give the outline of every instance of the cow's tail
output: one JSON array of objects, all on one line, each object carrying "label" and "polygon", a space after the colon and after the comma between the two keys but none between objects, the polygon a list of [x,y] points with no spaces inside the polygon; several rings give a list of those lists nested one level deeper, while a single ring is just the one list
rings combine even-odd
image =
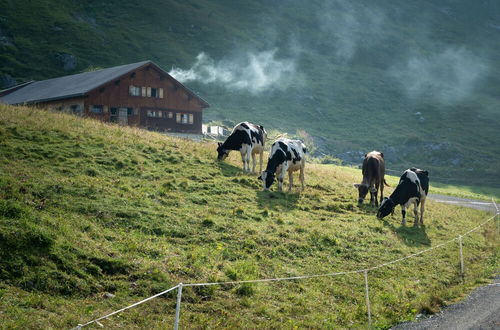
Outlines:
[{"label": "cow's tail", "polygon": [[385,186],[390,187],[390,185],[388,185],[385,179],[385,177],[383,181],[383,182]]}]

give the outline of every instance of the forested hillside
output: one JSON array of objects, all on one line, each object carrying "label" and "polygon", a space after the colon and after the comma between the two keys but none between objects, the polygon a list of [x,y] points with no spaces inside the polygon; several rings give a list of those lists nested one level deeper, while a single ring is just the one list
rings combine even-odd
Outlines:
[{"label": "forested hillside", "polygon": [[0,0],[0,84],[5,86],[32,79],[41,79],[104,67],[151,59],[205,98],[212,105],[205,113],[205,120],[218,121],[228,126],[242,120],[256,121],[267,127],[294,134],[300,129],[313,137],[319,154],[330,154],[347,162],[360,163],[360,158],[367,150],[378,149],[385,153],[389,168],[399,171],[411,166],[430,169],[431,179],[470,184],[495,186],[500,183],[499,123],[500,45],[500,2],[491,0],[477,1],[458,0],[404,2],[393,0],[369,1],[325,0],[247,1],[201,0],[195,1],[153,0],[146,3],[128,1]]}]

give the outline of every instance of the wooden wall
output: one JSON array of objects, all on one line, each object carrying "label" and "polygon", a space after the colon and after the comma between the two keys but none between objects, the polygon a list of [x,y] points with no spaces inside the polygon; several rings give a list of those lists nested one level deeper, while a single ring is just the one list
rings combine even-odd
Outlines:
[{"label": "wooden wall", "polygon": [[[88,93],[84,103],[85,115],[91,117],[105,121],[111,121],[111,108],[133,108],[132,114],[128,118],[128,125],[139,126],[153,130],[179,132],[201,133],[202,115],[202,110],[205,106],[200,100],[193,96],[184,88],[167,75],[158,70],[153,66],[149,64],[108,83]],[[136,96],[131,96],[128,89],[131,85],[142,87],[163,88],[163,98]],[[147,116],[147,110],[173,111],[173,118],[152,118]],[[176,113],[193,114],[193,124],[176,123]],[[90,111],[93,105],[104,105],[103,114],[97,114]]]}]

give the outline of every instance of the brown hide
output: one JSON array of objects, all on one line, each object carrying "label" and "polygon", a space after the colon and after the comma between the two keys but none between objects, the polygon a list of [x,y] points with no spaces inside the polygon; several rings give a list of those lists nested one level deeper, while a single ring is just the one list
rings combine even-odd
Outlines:
[{"label": "brown hide", "polygon": [[377,151],[373,151],[366,154],[363,163],[362,172],[363,176],[363,180],[361,184],[357,185],[359,193],[359,198],[358,202],[361,204],[369,191],[371,196],[370,200],[372,205],[378,206],[378,202],[377,197],[379,190],[381,194],[380,201],[382,201],[383,197],[383,193],[385,169],[385,163],[383,153]]}]

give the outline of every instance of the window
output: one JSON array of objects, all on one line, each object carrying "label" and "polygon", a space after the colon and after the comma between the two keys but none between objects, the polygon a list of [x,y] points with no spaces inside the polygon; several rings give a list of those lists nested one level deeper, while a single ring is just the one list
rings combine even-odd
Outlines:
[{"label": "window", "polygon": [[103,113],[103,105],[93,105],[91,109],[91,111],[92,113],[101,114]]},{"label": "window", "polygon": [[114,107],[111,107],[110,110],[110,121],[113,122],[117,122],[118,120],[118,109]]},{"label": "window", "polygon": [[177,123],[188,124],[193,124],[194,122],[194,115],[192,114],[180,113],[176,113],[176,121]]},{"label": "window", "polygon": [[127,116],[132,116],[134,113],[133,108],[129,108],[131,107],[127,108]]},{"label": "window", "polygon": [[173,117],[173,112],[166,112],[166,110],[163,114],[164,117],[167,118],[172,119]]},{"label": "window", "polygon": [[81,109],[80,105],[76,104],[78,105],[71,105],[70,108],[72,113],[75,114],[79,114],[81,113]]},{"label": "window", "polygon": [[151,88],[151,97],[155,98],[159,97],[159,93],[157,88]]},{"label": "window", "polygon": [[147,111],[147,115],[148,117],[157,118],[161,118],[162,116],[162,111],[150,110]]},{"label": "window", "polygon": [[147,93],[148,97],[157,98],[162,98],[164,97],[163,88],[159,88],[147,87]]},{"label": "window", "polygon": [[132,96],[141,96],[141,87],[131,85],[130,87],[129,85],[129,94]]}]

